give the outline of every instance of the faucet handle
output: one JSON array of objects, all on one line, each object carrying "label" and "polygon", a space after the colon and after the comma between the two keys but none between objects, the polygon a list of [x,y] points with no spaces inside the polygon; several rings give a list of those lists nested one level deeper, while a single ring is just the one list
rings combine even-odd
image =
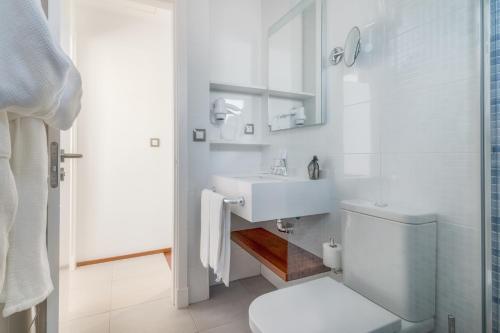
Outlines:
[{"label": "faucet handle", "polygon": [[281,160],[287,161],[285,160],[287,160],[287,156],[288,154],[286,149],[285,149],[281,151],[280,154]]},{"label": "faucet handle", "polygon": [[271,173],[277,175],[288,176],[287,163],[286,159],[282,158],[274,158],[273,161],[271,168]]},{"label": "faucet handle", "polygon": [[273,166],[271,166],[275,168],[278,167],[282,167],[283,165],[283,159],[277,158],[276,157],[273,161]]}]

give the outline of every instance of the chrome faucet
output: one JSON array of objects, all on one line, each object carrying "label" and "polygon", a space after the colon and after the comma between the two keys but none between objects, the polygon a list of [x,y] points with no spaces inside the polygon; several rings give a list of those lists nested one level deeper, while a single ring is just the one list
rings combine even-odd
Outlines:
[{"label": "chrome faucet", "polygon": [[271,174],[276,175],[284,176],[288,176],[288,171],[287,162],[286,158],[281,158],[279,159],[275,159],[272,167],[271,168]]},{"label": "chrome faucet", "polygon": [[284,176],[288,176],[288,167],[287,156],[287,152],[286,150],[282,150],[280,154],[280,158],[278,158],[274,159],[273,165],[271,167],[271,174],[276,175]]}]

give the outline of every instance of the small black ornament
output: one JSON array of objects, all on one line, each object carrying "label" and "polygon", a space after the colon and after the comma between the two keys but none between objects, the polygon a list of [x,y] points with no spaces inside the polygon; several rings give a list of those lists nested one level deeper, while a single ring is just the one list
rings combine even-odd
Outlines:
[{"label": "small black ornament", "polygon": [[319,179],[319,175],[320,171],[318,160],[319,161],[317,156],[314,156],[312,161],[309,163],[308,167],[308,171],[309,177],[311,180],[315,180]]}]

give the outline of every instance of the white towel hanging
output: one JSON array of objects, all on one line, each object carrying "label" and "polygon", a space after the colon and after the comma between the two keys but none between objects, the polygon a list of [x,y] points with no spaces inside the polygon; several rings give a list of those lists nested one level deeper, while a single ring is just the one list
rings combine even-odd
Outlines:
[{"label": "white towel hanging", "polygon": [[225,197],[207,189],[202,191],[201,214],[201,228],[200,251],[200,259],[205,268],[211,267],[216,275],[216,281],[223,281],[227,287],[229,284],[230,260],[230,246],[231,212],[228,204],[224,203]]}]

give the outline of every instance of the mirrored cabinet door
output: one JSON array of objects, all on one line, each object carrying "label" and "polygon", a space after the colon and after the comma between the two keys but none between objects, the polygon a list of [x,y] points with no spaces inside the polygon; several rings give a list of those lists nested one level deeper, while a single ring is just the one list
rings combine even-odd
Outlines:
[{"label": "mirrored cabinet door", "polygon": [[324,123],[323,80],[322,60],[323,48],[323,28],[322,12],[324,4],[324,0],[303,0],[294,7],[272,26],[268,32],[268,85],[269,89],[268,110],[268,121],[271,131],[276,131],[300,127],[316,125]]}]

